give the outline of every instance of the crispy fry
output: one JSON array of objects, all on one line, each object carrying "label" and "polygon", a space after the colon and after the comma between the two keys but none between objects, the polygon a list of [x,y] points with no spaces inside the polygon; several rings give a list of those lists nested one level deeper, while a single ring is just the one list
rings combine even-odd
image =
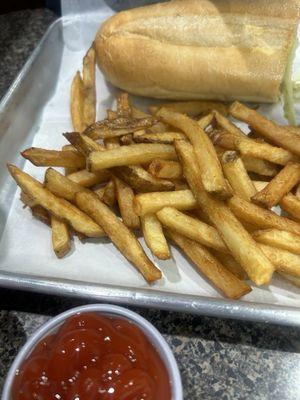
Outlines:
[{"label": "crispy fry", "polygon": [[123,222],[128,228],[135,229],[139,228],[140,224],[140,220],[138,216],[134,210],[133,205],[134,193],[130,186],[129,186],[116,177],[113,177],[113,181],[114,181],[117,199],[121,215]]},{"label": "crispy fry", "polygon": [[147,192],[166,191],[170,191],[174,189],[174,183],[168,180],[160,179],[154,177],[150,174],[143,168],[137,165],[132,165],[130,166],[116,167],[112,168],[113,174],[115,175],[125,182],[135,190],[139,192]]},{"label": "crispy fry", "polygon": [[104,191],[105,193],[106,186],[105,184],[105,186],[101,186],[101,187],[94,190],[93,191],[100,199],[102,202]]},{"label": "crispy fry", "polygon": [[86,190],[84,187],[70,180],[69,178],[65,177],[60,173],[52,168],[48,168],[45,174],[44,185],[48,190],[54,194],[71,202],[75,202],[75,193]]},{"label": "crispy fry", "polygon": [[229,109],[229,113],[236,118],[245,122],[253,129],[259,134],[273,143],[299,156],[300,156],[300,136],[298,136],[283,127],[280,126],[269,120],[254,110],[250,109],[244,105],[238,102],[234,102]]},{"label": "crispy fry", "polygon": [[179,140],[181,139],[185,141],[186,137],[183,133],[177,132],[166,132],[162,133],[146,133],[141,135],[141,134],[136,135],[134,132],[133,137],[135,141],[135,142],[142,143],[157,143],[172,144],[175,140]]},{"label": "crispy fry", "polygon": [[279,271],[277,271],[279,275],[291,283],[298,287],[300,287],[300,278],[298,277],[297,277],[290,275],[287,274]]},{"label": "crispy fry", "polygon": [[[116,192],[115,185],[113,179],[111,179],[106,185],[101,199],[104,203],[110,207],[112,207],[115,205],[116,201]],[[98,192],[97,194],[99,195]]]},{"label": "crispy fry", "polygon": [[140,118],[136,119],[123,117],[118,117],[117,119],[111,120],[106,119],[95,123],[86,128],[83,133],[91,138],[95,140],[99,139],[103,139],[122,136],[126,134],[135,132],[136,131],[153,125],[155,121],[153,118]]},{"label": "crispy fry", "polygon": [[[300,222],[300,199],[299,199],[294,195],[292,193],[288,193],[287,195],[282,198],[279,204],[280,204],[281,208],[287,212],[294,218],[298,221]],[[289,229],[284,229],[287,230]]]},{"label": "crispy fry", "polygon": [[[199,167],[201,179],[204,187],[209,193],[213,193],[218,195],[221,197],[226,198],[231,196],[224,178],[220,163],[213,145],[209,138],[198,124],[193,120],[181,114],[163,108],[158,111],[156,115],[168,123],[182,130],[187,136],[193,145]],[[207,168],[208,164],[210,168]]]},{"label": "crispy fry", "polygon": [[97,184],[103,183],[108,181],[111,175],[107,170],[100,170],[96,172],[90,172],[84,169],[74,173],[68,175],[68,179],[84,187],[90,187]]},{"label": "crispy fry", "polygon": [[278,172],[277,166],[265,160],[255,158],[246,156],[241,156],[241,158],[247,171],[249,172],[253,172],[260,175],[265,176],[271,177],[276,175]]},{"label": "crispy fry", "polygon": [[172,180],[173,183],[175,187],[176,192],[177,191],[182,190],[186,190],[190,188],[188,186],[186,182],[186,181],[178,179],[173,179],[175,180]]},{"label": "crispy fry", "polygon": [[226,131],[232,135],[236,136],[237,137],[245,137],[245,134],[235,125],[231,122],[223,115],[216,110],[213,111],[213,116],[214,116],[218,125]]},{"label": "crispy fry", "polygon": [[60,258],[64,257],[70,250],[71,248],[71,242],[68,225],[65,222],[51,214],[52,243],[53,249],[57,257]]},{"label": "crispy fry", "polygon": [[265,230],[259,230],[252,233],[253,238],[260,243],[279,248],[289,251],[296,254],[300,254],[300,235],[295,234],[291,232],[275,229],[267,229]]},{"label": "crispy fry", "polygon": [[251,288],[244,282],[240,280],[228,270],[207,250],[203,246],[172,231],[167,232],[172,239],[193,262],[199,271],[205,275],[214,285],[218,289],[228,298],[238,299],[251,291]]},{"label": "crispy fry", "polygon": [[20,199],[23,204],[24,204],[24,208],[29,207],[31,208],[37,205],[37,204],[26,192],[22,191],[21,191],[20,195]]},{"label": "crispy fry", "polygon": [[141,218],[141,223],[143,235],[146,243],[148,247],[151,251],[153,255],[159,259],[164,260],[169,259],[171,256],[170,250],[166,239],[163,232],[162,226],[160,222],[157,217],[153,214],[147,214]]},{"label": "crispy fry", "polygon": [[176,154],[173,146],[162,144],[135,144],[128,146],[122,146],[114,149],[110,149],[104,152],[93,152],[88,156],[87,161],[88,168],[93,172],[97,171],[101,169],[133,164],[147,163],[152,161],[157,158],[160,158],[168,160],[172,160],[176,159]]},{"label": "crispy fry", "polygon": [[187,215],[171,207],[164,207],[156,213],[159,220],[163,225],[172,230],[190,239],[200,243],[208,247],[211,247],[217,250],[224,252],[230,252],[224,242],[215,228],[204,223],[197,219]]},{"label": "crispy fry", "polygon": [[226,205],[222,202],[214,198],[205,191],[199,179],[199,170],[197,166],[196,158],[191,147],[187,142],[181,141],[175,141],[175,147],[178,155],[183,167],[183,172],[196,199],[202,210],[207,214],[227,246],[236,260],[245,270],[250,278],[258,285],[267,284],[270,280],[274,271],[274,267],[259,248],[253,239]]},{"label": "crispy fry", "polygon": [[242,155],[247,156],[253,157],[261,159],[277,164],[281,165],[285,165],[291,161],[297,161],[298,158],[289,151],[282,148],[273,146],[267,143],[259,143],[256,139],[242,138],[235,138],[235,146],[237,150],[239,150]]},{"label": "crispy fry", "polygon": [[98,223],[102,226],[108,236],[114,244],[128,260],[132,262],[135,267],[140,271],[146,280],[150,283],[161,278],[162,275],[160,270],[149,260],[140,244],[133,234],[117,217],[104,203],[103,204],[93,192],[85,193],[81,192],[76,195],[76,202],[77,206],[93,218]]},{"label": "crispy fry", "polygon": [[181,179],[182,177],[182,169],[181,164],[175,161],[168,161],[160,159],[154,159],[150,164],[148,170],[152,176],[159,178],[172,179]]},{"label": "crispy fry", "polygon": [[250,178],[249,177],[242,161],[238,156],[236,152],[232,151],[227,151],[222,155],[221,161],[224,173],[230,184],[235,193],[240,196],[246,200],[250,201],[252,196],[256,195],[256,190]]},{"label": "crispy fry", "polygon": [[211,113],[210,113],[205,116],[200,118],[197,122],[200,127],[204,130],[211,124],[214,118],[213,114]]},{"label": "crispy fry", "polygon": [[[47,189],[43,187],[41,183],[36,180],[13,165],[8,165],[8,170],[19,186],[38,204],[57,217],[66,221],[72,226],[74,230],[83,234],[89,237],[100,237],[104,235],[103,230],[93,221],[76,207],[64,199],[57,197]],[[62,174],[62,178],[66,178]]]},{"label": "crispy fry", "polygon": [[117,112],[109,109],[107,111],[107,119],[111,121],[117,118],[118,116]]},{"label": "crispy fry", "polygon": [[297,223],[285,217],[279,216],[275,213],[270,210],[264,209],[252,203],[246,201],[237,196],[233,196],[228,202],[228,204],[231,210],[236,216],[236,217],[261,229],[274,228],[291,232],[296,234],[300,234],[300,224]]},{"label": "crispy fry", "polygon": [[139,109],[133,106],[131,106],[132,118],[147,118],[151,117],[151,115],[146,113]]},{"label": "crispy fry", "polygon": [[84,157],[77,152],[69,151],[62,151],[48,150],[34,147],[30,147],[32,148],[27,149],[21,153],[22,156],[32,162],[34,165],[39,166],[66,167],[65,168],[73,167],[80,168],[84,168],[86,163]]},{"label": "crispy fry", "polygon": [[158,121],[150,127],[147,128],[147,131],[151,133],[163,133],[169,131],[170,131],[170,127],[166,124],[160,121]]},{"label": "crispy fry", "polygon": [[214,131],[212,135],[213,140],[214,144],[218,145],[224,148],[233,150],[237,150],[244,156],[253,157],[258,159],[262,159],[273,163],[281,165],[285,165],[291,161],[297,161],[297,157],[289,151],[282,148],[273,146],[267,143],[263,143],[259,142],[255,139],[251,139],[245,136],[243,137],[236,137],[235,135],[229,134],[224,131]]},{"label": "crispy fry", "polygon": [[82,132],[86,127],[84,119],[84,85],[79,71],[78,70],[73,80],[71,86],[71,115],[73,127],[74,131]]},{"label": "crispy fry", "polygon": [[148,108],[152,114],[156,114],[159,108],[163,107],[175,112],[186,114],[193,117],[201,114],[205,114],[210,112],[213,110],[217,110],[224,115],[228,115],[228,107],[224,103],[218,102],[200,100],[198,101],[191,101],[177,102],[162,104],[159,106],[152,106]]},{"label": "crispy fry", "polygon": [[112,137],[114,138],[110,138],[104,139],[104,142],[106,149],[114,149],[120,147],[120,142],[119,137]]},{"label": "crispy fry", "polygon": [[298,185],[295,192],[296,197],[300,199],[300,184],[298,184]]},{"label": "crispy fry", "polygon": [[83,60],[83,64],[82,77],[84,89],[84,95],[83,114],[85,125],[89,125],[95,122],[96,118],[96,93],[95,70],[95,51],[93,47],[91,47],[86,54]]},{"label": "crispy fry", "polygon": [[106,149],[104,146],[98,143],[92,139],[85,135],[81,134],[77,132],[68,132],[63,134],[65,137],[78,151],[80,153],[84,156],[87,156],[90,152],[95,151],[105,151]]},{"label": "crispy fry", "polygon": [[230,254],[216,251],[217,250],[210,249],[210,251],[221,263],[225,267],[239,279],[242,280],[246,280],[248,277],[246,272],[245,271]]},{"label": "crispy fry", "polygon": [[257,193],[252,197],[252,201],[257,204],[267,208],[271,208],[279,203],[282,198],[299,182],[300,176],[300,164],[296,163],[288,163],[268,184],[265,188]]},{"label": "crispy fry", "polygon": [[131,107],[129,102],[129,98],[128,93],[122,92],[117,96],[117,112],[118,116],[122,117],[126,117],[128,118],[132,116],[132,112]]},{"label": "crispy fry", "polygon": [[[62,147],[62,151],[72,151],[76,153],[77,153],[77,151],[75,147],[71,145],[65,145],[63,146]],[[65,168],[65,175],[68,175],[74,172],[77,172],[78,170],[78,168],[76,167],[71,167],[69,168]]]},{"label": "crispy fry", "polygon": [[288,251],[269,246],[263,244],[259,244],[259,247],[273,264],[277,271],[283,272],[293,276],[300,277],[300,256],[292,253]]},{"label": "crispy fry", "polygon": [[147,214],[155,213],[164,207],[173,207],[179,210],[189,210],[193,209],[197,207],[197,203],[191,191],[189,190],[178,190],[180,191],[166,192],[161,192],[145,193],[136,195],[134,201],[134,209],[138,216],[143,216]]},{"label": "crispy fry", "polygon": [[133,139],[133,134],[127,134],[121,137],[120,138],[120,142],[124,145],[130,145],[135,143],[135,141]]}]

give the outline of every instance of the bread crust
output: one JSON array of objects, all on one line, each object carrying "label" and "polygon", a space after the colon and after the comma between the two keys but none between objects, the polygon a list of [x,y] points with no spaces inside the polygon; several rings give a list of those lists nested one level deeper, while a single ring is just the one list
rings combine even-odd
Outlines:
[{"label": "bread crust", "polygon": [[266,0],[211,1],[205,0],[177,0],[166,3],[161,3],[118,13],[106,21],[96,34],[95,45],[98,65],[108,81],[120,88],[131,93],[143,96],[178,100],[191,99],[241,100],[243,101],[274,102],[278,100],[286,67],[296,36],[296,21],[289,18],[299,15],[298,2],[293,1],[294,7],[282,8],[283,3],[275,1],[271,11]]}]

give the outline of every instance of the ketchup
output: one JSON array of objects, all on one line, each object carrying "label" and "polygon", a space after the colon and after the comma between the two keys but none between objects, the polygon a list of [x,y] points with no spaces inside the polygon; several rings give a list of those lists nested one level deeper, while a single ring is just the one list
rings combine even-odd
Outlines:
[{"label": "ketchup", "polygon": [[28,358],[23,363],[16,373],[12,391],[12,400],[171,400],[171,392],[168,374],[165,366],[156,350],[138,326],[128,320],[91,313],[77,314],[66,321],[55,334],[48,336],[39,342]]}]

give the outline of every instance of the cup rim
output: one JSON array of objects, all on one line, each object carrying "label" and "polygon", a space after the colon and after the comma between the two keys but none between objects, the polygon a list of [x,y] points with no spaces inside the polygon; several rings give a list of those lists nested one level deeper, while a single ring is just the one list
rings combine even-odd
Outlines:
[{"label": "cup rim", "polygon": [[163,361],[167,369],[169,375],[172,395],[172,400],[182,400],[182,384],[179,369],[173,353],[168,344],[160,332],[146,319],[135,312],[123,307],[107,304],[91,304],[89,305],[79,306],[68,310],[53,317],[34,332],[29,338],[20,350],[14,360],[9,370],[5,381],[1,398],[3,400],[11,400],[11,390],[15,375],[16,370],[33,349],[39,341],[57,326],[70,317],[77,313],[98,312],[122,316],[134,322],[140,327],[161,356],[163,356]]}]

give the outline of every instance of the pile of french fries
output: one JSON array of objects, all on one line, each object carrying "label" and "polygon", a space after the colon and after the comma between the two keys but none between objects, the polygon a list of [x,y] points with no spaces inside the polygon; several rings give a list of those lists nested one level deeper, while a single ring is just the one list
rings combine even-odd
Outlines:
[{"label": "pile of french fries", "polygon": [[[71,95],[71,114],[74,132],[63,133],[68,143],[60,150],[33,148],[23,151],[22,155],[36,166],[47,167],[43,184],[13,165],[8,165],[9,171],[21,189],[21,200],[35,216],[51,226],[53,249],[58,257],[66,256],[71,247],[71,233],[79,235],[79,239],[108,237],[125,257],[131,262],[149,283],[159,280],[163,273],[147,256],[137,238],[140,231],[154,257],[165,260],[171,257],[169,241],[177,245],[192,262],[194,267],[228,298],[237,299],[252,291],[248,281],[258,285],[267,285],[275,272],[296,285],[300,286],[300,128],[278,125],[238,102],[228,105],[222,103],[201,101],[172,103],[150,107],[150,113],[146,113],[131,105],[127,93],[118,94],[116,110],[107,110],[107,118],[96,123],[95,54],[92,46],[84,58],[82,77],[79,71],[72,82]],[[248,137],[237,127],[228,116],[247,123],[251,131]],[[275,206],[280,206],[283,216],[270,210]],[[64,174],[52,167],[65,167]]]}]

